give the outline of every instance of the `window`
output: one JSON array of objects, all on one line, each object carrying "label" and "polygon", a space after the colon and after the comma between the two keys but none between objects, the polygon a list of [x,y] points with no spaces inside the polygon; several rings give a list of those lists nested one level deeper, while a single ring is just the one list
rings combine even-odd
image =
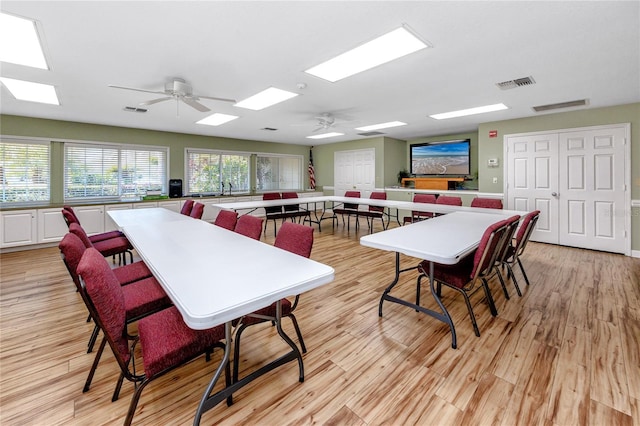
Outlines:
[{"label": "window", "polygon": [[283,156],[258,154],[257,159],[256,186],[259,191],[280,190],[297,190],[303,187],[301,182],[302,172],[302,164],[303,160],[301,156]]},{"label": "window", "polygon": [[229,153],[203,150],[187,149],[186,152],[186,190],[187,194],[208,194],[226,192],[249,192],[249,165],[250,155],[242,153]]},{"label": "window", "polygon": [[50,142],[3,139],[0,142],[0,203],[17,203],[50,202]]},{"label": "window", "polygon": [[167,148],[120,145],[88,144],[65,144],[64,187],[64,200],[77,200],[89,198],[136,198],[145,195],[147,190],[159,190],[163,194],[167,194],[167,164],[168,152]]}]

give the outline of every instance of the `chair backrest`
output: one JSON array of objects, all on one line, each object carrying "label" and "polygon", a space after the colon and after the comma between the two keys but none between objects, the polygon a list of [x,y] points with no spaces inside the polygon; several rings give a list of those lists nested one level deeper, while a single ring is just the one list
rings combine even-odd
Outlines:
[{"label": "chair backrest", "polygon": [[[433,194],[414,194],[413,198],[413,202],[417,203],[421,203],[436,204],[436,196]],[[428,212],[412,211],[412,216],[422,218],[433,218],[433,213]]]},{"label": "chair backrest", "polygon": [[[280,193],[275,192],[277,193],[264,193],[263,196],[263,201],[274,200],[279,200],[282,198]],[[265,207],[265,212],[267,215],[272,214],[277,214],[282,213],[282,206],[274,206],[270,207]]]},{"label": "chair backrest", "polygon": [[[360,198],[360,192],[358,191],[346,191],[344,196],[347,197],[356,198]],[[357,210],[358,208],[358,204],[344,203],[344,208],[347,209]]]},{"label": "chair backrest", "polygon": [[[387,200],[387,196],[386,192],[372,192],[370,196],[370,200],[371,199]],[[384,207],[374,206],[369,206],[369,211],[379,212],[383,212],[384,211]]]},{"label": "chair backrest", "polygon": [[274,244],[277,247],[307,258],[310,256],[314,240],[313,235],[314,231],[312,227],[291,222],[284,222],[277,235]]},{"label": "chair backrest", "polygon": [[201,203],[198,202],[194,203],[194,204],[190,214],[191,217],[197,219],[201,219],[204,211],[205,205]]},{"label": "chair backrest", "polygon": [[257,240],[259,240],[262,232],[263,219],[247,214],[246,214],[239,217],[235,228],[235,232]]},{"label": "chair backrest", "polygon": [[[299,198],[297,193],[295,192],[282,192],[282,199],[295,199]],[[287,205],[284,205],[284,211],[287,212],[291,212],[298,211],[299,209],[299,204],[291,204]]]},{"label": "chair backrest", "polygon": [[130,358],[130,352],[126,332],[126,311],[124,295],[120,283],[104,258],[95,248],[90,248],[85,251],[76,271],[80,277],[81,283],[88,297],[88,306],[93,318],[103,331],[123,372],[128,370],[127,366]]},{"label": "chair backrest", "polygon": [[82,241],[86,248],[91,248],[94,246],[93,245],[85,231],[78,223],[71,223],[69,226],[69,231],[79,237],[81,241]]},{"label": "chair backrest", "polygon": [[494,260],[496,265],[502,264],[505,259],[507,255],[509,246],[518,227],[520,217],[519,215],[515,215],[507,219],[507,228],[497,250],[497,252]]},{"label": "chair backrest", "polygon": [[514,256],[518,256],[522,254],[539,218],[541,212],[538,210],[529,213],[524,217],[520,226],[515,236],[514,249]]},{"label": "chair backrest", "polygon": [[79,223],[76,216],[70,211],[63,208],[61,211],[64,220],[68,227],[71,223],[75,223],[79,224]]},{"label": "chair backrest", "polygon": [[437,197],[436,204],[440,204],[458,206],[462,206],[462,201],[461,197],[449,196],[441,195]]},{"label": "chair backrest", "polygon": [[181,214],[189,216],[191,213],[192,207],[193,209],[194,201],[192,200],[186,200],[184,203],[180,212]]},{"label": "chair backrest", "polygon": [[77,272],[77,268],[84,253],[86,248],[83,242],[76,234],[69,232],[62,239],[58,246],[60,250],[62,259],[74,283],[79,291],[81,291],[81,284]]},{"label": "chair backrest", "polygon": [[486,229],[481,239],[478,247],[474,256],[474,263],[470,278],[473,282],[479,277],[489,275],[494,267],[494,262],[499,245],[502,240],[507,229],[508,220],[502,220],[491,225]]},{"label": "chair backrest", "polygon": [[238,217],[237,212],[223,209],[219,211],[219,212],[214,222],[214,224],[220,227],[233,231],[235,228]]},{"label": "chair backrest", "polygon": [[489,198],[475,197],[471,202],[470,206],[473,207],[486,208],[499,209],[503,209],[503,205],[502,200],[495,198]]}]

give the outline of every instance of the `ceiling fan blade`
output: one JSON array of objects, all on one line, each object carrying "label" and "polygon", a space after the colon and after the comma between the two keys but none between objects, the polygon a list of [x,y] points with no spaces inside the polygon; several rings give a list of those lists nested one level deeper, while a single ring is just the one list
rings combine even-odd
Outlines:
[{"label": "ceiling fan blade", "polygon": [[214,97],[205,96],[197,95],[193,95],[196,96],[199,98],[214,100],[226,102],[229,102],[236,103],[237,101],[233,99],[224,98]]},{"label": "ceiling fan blade", "polygon": [[180,97],[181,100],[188,105],[201,112],[206,112],[210,111],[210,109],[204,105],[191,98],[185,97]]},{"label": "ceiling fan blade", "polygon": [[139,105],[143,105],[146,106],[151,105],[168,100],[170,100],[174,98],[172,97],[162,97],[164,98],[159,98],[143,102],[139,103]]},{"label": "ceiling fan blade", "polygon": [[140,92],[158,94],[162,95],[166,95],[166,92],[162,91],[153,91],[135,88],[113,85],[108,85],[108,87],[120,89],[135,91]]}]

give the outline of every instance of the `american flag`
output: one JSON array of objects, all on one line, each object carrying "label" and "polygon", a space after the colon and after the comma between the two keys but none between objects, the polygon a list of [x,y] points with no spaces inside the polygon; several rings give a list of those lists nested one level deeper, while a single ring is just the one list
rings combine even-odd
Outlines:
[{"label": "american flag", "polygon": [[315,171],[313,163],[312,150],[313,149],[310,149],[309,162],[308,168],[309,180],[309,185],[310,189],[315,189],[316,185],[315,176]]}]

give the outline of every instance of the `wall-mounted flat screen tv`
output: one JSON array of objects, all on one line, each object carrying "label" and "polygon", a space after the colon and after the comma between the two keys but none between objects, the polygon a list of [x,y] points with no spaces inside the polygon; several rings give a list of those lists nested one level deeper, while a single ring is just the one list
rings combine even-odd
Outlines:
[{"label": "wall-mounted flat screen tv", "polygon": [[462,140],[443,141],[414,144],[410,145],[410,162],[411,166],[410,174],[418,176],[434,175],[447,176],[461,176],[470,174],[470,139]]}]

